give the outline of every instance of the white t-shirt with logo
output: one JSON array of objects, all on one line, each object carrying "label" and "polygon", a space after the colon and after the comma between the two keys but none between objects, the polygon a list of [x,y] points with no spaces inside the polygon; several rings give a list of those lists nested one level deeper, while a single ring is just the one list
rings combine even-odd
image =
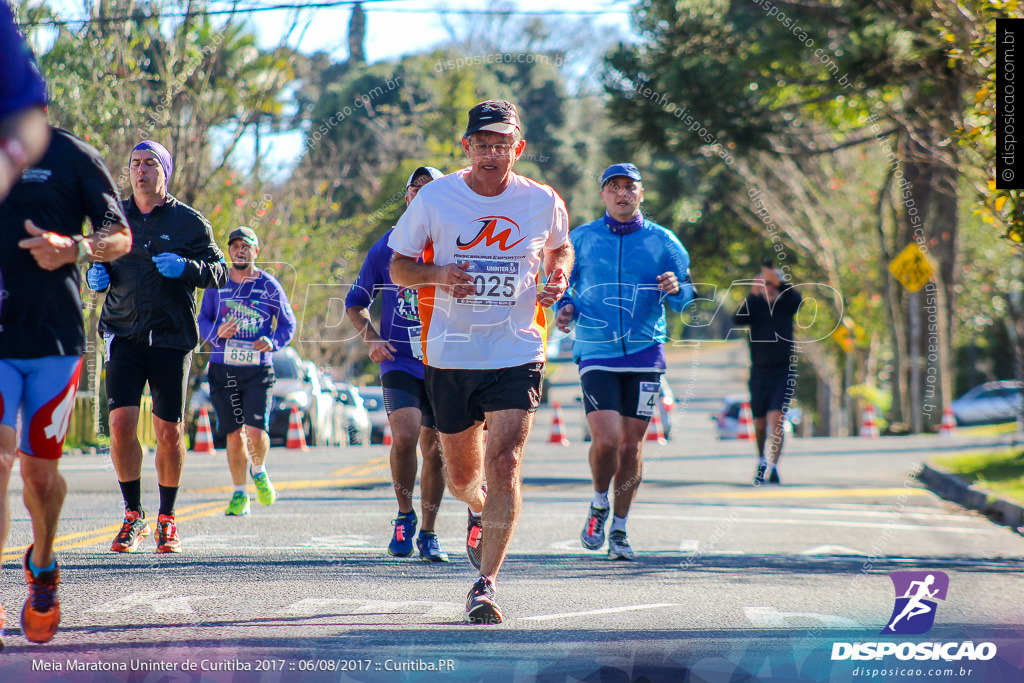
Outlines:
[{"label": "white t-shirt with logo", "polygon": [[474,276],[476,291],[471,297],[453,298],[440,287],[428,286],[418,290],[425,364],[444,369],[499,369],[545,360],[546,320],[543,309],[536,302],[538,276],[541,272],[544,251],[557,249],[568,243],[568,214],[563,200],[552,188],[513,173],[507,190],[495,197],[485,197],[471,190],[464,180],[467,168],[424,185],[398,222],[388,244],[396,252],[413,259],[422,256],[424,263],[440,265],[469,262],[468,273]]}]

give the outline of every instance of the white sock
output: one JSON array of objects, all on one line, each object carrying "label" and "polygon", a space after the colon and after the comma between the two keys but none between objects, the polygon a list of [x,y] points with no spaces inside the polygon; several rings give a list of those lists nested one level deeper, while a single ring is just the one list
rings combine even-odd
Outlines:
[{"label": "white sock", "polygon": [[768,464],[767,460],[764,456],[760,456],[759,459],[759,465],[762,466],[767,466]]},{"label": "white sock", "polygon": [[608,491],[607,490],[603,492],[595,492],[591,502],[592,507],[608,510],[610,506],[608,495]]},{"label": "white sock", "polygon": [[618,530],[625,531],[626,529],[626,525],[627,517],[621,517],[613,515],[613,521],[609,532],[613,532]]},{"label": "white sock", "polygon": [[267,472],[265,464],[261,464],[258,468],[250,468],[251,476],[255,476],[259,474],[264,474]]},{"label": "white sock", "polygon": [[246,492],[246,485],[244,484],[240,484],[242,485],[238,485],[234,486],[234,491],[237,493],[241,493],[245,494]]}]

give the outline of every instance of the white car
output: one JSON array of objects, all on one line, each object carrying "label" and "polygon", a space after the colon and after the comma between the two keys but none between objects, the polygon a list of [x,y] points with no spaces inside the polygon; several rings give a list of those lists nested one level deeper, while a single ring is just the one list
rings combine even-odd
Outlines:
[{"label": "white car", "polygon": [[359,390],[347,383],[336,383],[334,395],[342,410],[344,431],[347,435],[347,444],[352,445],[365,445],[370,443],[371,437],[371,422]]},{"label": "white car", "polygon": [[313,363],[302,360],[295,348],[287,347],[273,353],[273,360],[276,380],[272,390],[269,432],[272,443],[286,443],[292,408],[297,409],[307,445],[312,446],[329,445],[333,437],[333,396],[325,395],[320,380],[320,375]]},{"label": "white car", "polygon": [[[740,411],[743,403],[750,400],[746,394],[733,394],[725,397],[722,407],[718,413],[711,416],[711,420],[715,421],[717,437],[721,440],[727,440],[736,439],[738,434]],[[783,422],[784,433],[791,436],[794,432],[794,424],[798,425],[802,418],[802,409],[791,404],[786,413],[786,417]]]},{"label": "white car", "polygon": [[378,444],[382,443],[388,418],[383,399],[383,388],[380,386],[366,386],[359,390],[364,400],[370,418],[372,429],[369,443]]},{"label": "white car", "polygon": [[1024,382],[1009,380],[1002,380],[983,383],[971,389],[951,403],[952,408],[957,424],[962,426],[992,424],[1015,421],[1024,397]]}]

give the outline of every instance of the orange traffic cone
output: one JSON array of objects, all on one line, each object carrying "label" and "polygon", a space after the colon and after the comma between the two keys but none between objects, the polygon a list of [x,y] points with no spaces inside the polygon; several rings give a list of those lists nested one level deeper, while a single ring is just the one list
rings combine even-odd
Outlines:
[{"label": "orange traffic cone", "polygon": [[653,416],[646,434],[646,441],[655,441],[662,445],[667,445],[667,440],[665,437],[660,417],[660,411],[656,408],[653,413]]},{"label": "orange traffic cone", "polygon": [[859,432],[859,436],[869,438],[879,438],[879,431],[877,426],[874,405],[868,404],[865,408],[863,413],[862,424]]},{"label": "orange traffic cone", "polygon": [[562,419],[560,403],[554,403],[554,414],[551,432],[549,438],[549,443],[559,444],[563,446],[569,446],[570,442],[566,436]]},{"label": "orange traffic cone", "polygon": [[308,448],[305,441],[304,432],[299,414],[298,408],[294,405],[291,410],[288,429],[286,447],[290,449],[296,449],[306,451]]},{"label": "orange traffic cone", "polygon": [[944,411],[940,429],[939,436],[949,438],[954,437],[956,433],[956,422],[955,417],[951,408],[947,407]]},{"label": "orange traffic cone", "polygon": [[195,439],[193,446],[193,452],[200,453],[215,454],[216,452],[213,442],[211,427],[207,409],[202,407],[199,414]]},{"label": "orange traffic cone", "polygon": [[381,444],[384,445],[393,445],[393,434],[389,419],[385,423],[384,431]]},{"label": "orange traffic cone", "polygon": [[744,401],[741,405],[736,439],[741,440],[753,440],[755,437],[752,413],[749,401]]}]

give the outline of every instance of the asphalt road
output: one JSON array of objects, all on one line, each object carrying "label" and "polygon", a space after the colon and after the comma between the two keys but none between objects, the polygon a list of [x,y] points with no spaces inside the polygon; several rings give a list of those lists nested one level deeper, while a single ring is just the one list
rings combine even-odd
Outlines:
[{"label": "asphalt road", "polygon": [[[645,446],[644,482],[628,526],[637,561],[613,562],[578,542],[591,491],[574,366],[560,367],[551,399],[561,401],[570,447],[547,444],[553,410],[540,409],[524,463],[524,510],[497,588],[507,622],[490,628],[463,624],[464,599],[476,575],[464,553],[465,507],[445,497],[437,529],[453,561],[442,565],[389,557],[385,551],[395,511],[384,446],[271,452],[268,466],[281,494],[277,504],[240,519],[222,516],[231,488],[223,454],[189,456],[177,512],[184,553],[156,556],[151,538],[132,556],[107,551],[122,516],[114,475],[107,457],[68,457],[61,466],[70,486],[58,538],[63,622],[52,643],[34,646],[21,635],[17,614],[25,593],[19,564],[31,533],[16,474],[12,482],[13,524],[3,556],[0,595],[9,613],[0,681],[414,681],[419,680],[500,681],[833,681],[892,680],[1024,681],[1024,538],[936,498],[915,481],[917,465],[937,452],[984,446],[963,438],[791,439],[781,466],[784,486],[750,486],[755,460],[749,443],[716,441],[709,418],[725,394],[743,390],[744,349],[736,344],[708,346],[675,354],[669,377],[679,401],[672,442]],[[950,578],[946,600],[937,600],[932,629],[922,635],[882,636],[896,597],[890,571],[942,572]],[[833,660],[836,643],[992,642],[996,652],[989,660]],[[155,472],[149,459],[143,483],[145,505],[156,508]],[[864,668],[886,670],[873,678],[861,674]]]}]

